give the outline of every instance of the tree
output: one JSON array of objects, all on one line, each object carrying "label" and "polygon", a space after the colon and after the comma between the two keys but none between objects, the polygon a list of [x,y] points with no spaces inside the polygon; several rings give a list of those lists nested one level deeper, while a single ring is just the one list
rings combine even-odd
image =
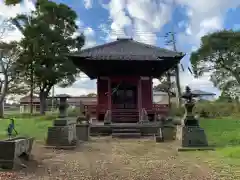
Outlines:
[{"label": "tree", "polygon": [[5,0],[5,4],[8,5],[15,5],[20,3],[24,1],[22,0]]},{"label": "tree", "polygon": [[22,77],[24,77],[26,83],[31,84],[31,80],[29,70],[34,74],[34,83],[38,89],[40,100],[40,113],[44,115],[46,106],[46,99],[53,85],[58,84],[61,86],[65,87],[73,83],[79,71],[68,57],[67,55],[75,49],[80,50],[84,43],[84,37],[82,34],[76,35],[78,28],[75,22],[77,18],[77,14],[67,6],[63,4],[59,4],[46,0],[38,0],[36,3],[36,10],[32,12],[29,16],[25,15],[19,15],[12,20],[18,25],[24,36],[20,43],[20,45],[23,50],[18,61],[19,68],[22,69]]},{"label": "tree", "polygon": [[0,43],[0,66],[2,78],[0,80],[0,92],[1,90],[0,99],[0,117],[2,118],[4,114],[3,104],[5,99],[8,94],[20,94],[24,93],[25,88],[23,84],[22,84],[18,75],[17,64],[16,64],[18,56],[20,52],[19,47],[18,47],[16,42],[6,43],[1,42],[3,43]]},{"label": "tree", "polygon": [[192,65],[195,76],[201,76],[206,72],[211,74],[211,80],[214,84],[218,88],[233,97],[240,96],[240,31],[225,30],[217,32],[202,37],[201,41],[201,45],[199,49],[191,54],[191,58],[190,58]]},{"label": "tree", "polygon": [[232,102],[235,100],[233,99],[232,99],[230,95],[229,96],[228,92],[223,91],[219,97],[216,101],[219,102]]}]

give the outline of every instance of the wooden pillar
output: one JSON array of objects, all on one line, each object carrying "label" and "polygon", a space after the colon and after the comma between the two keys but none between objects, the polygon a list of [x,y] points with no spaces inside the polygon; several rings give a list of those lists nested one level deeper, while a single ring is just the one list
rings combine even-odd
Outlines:
[{"label": "wooden pillar", "polygon": [[150,87],[151,89],[150,88],[151,96],[151,110],[153,107],[153,78],[152,77],[148,78],[150,79]]},{"label": "wooden pillar", "polygon": [[138,108],[139,114],[140,114],[142,107],[142,87],[141,78],[140,76],[138,83]]},{"label": "wooden pillar", "polygon": [[112,108],[112,101],[111,103],[112,99],[111,101],[112,94],[111,85],[111,80],[108,76],[108,110],[110,110],[111,112]]},{"label": "wooden pillar", "polygon": [[99,86],[100,79],[98,76],[97,80],[96,84],[97,82],[97,104],[96,109],[97,107],[96,112],[96,119],[99,120],[98,117],[99,119],[99,95],[100,97]]}]

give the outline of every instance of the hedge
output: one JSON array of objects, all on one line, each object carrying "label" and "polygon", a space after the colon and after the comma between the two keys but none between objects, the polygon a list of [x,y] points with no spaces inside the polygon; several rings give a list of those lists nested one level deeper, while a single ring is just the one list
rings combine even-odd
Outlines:
[{"label": "hedge", "polygon": [[[217,118],[233,116],[236,117],[240,117],[240,105],[239,103],[217,102],[198,102],[195,107],[194,110],[194,112],[198,115],[203,118]],[[183,106],[177,109],[176,106],[172,105],[171,110],[171,115],[176,116],[183,116],[185,111]]]}]

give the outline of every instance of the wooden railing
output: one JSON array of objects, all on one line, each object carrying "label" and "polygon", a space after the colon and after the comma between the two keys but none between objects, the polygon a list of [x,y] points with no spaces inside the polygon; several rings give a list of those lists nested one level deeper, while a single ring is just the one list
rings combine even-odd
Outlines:
[{"label": "wooden railing", "polygon": [[[86,105],[83,105],[84,109],[83,107],[83,112],[87,112],[91,114],[91,115],[95,115],[97,113],[105,113],[108,109],[107,105],[105,104],[90,104]],[[150,109],[145,109],[146,112],[155,112],[159,114],[167,114],[169,111],[170,110],[168,105],[166,104],[153,104],[152,108]],[[112,109],[114,109],[117,107],[114,105],[112,105]]]}]

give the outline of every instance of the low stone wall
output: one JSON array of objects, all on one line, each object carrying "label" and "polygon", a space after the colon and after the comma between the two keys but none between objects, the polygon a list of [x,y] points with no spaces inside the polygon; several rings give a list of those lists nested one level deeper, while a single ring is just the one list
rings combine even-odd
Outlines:
[{"label": "low stone wall", "polygon": [[176,138],[176,129],[177,131],[176,126],[166,126],[167,127],[164,127],[162,132],[163,132],[164,141],[165,140],[175,140]]},{"label": "low stone wall", "polygon": [[112,130],[111,126],[107,125],[98,126],[94,126],[90,125],[90,136],[108,136],[112,134]]},{"label": "low stone wall", "polygon": [[142,136],[151,136],[158,135],[159,128],[162,128],[162,132],[163,134],[164,140],[175,140],[176,138],[176,126],[165,126],[161,127],[160,126],[156,127],[141,127],[141,132]]},{"label": "low stone wall", "polygon": [[19,138],[15,138],[8,140],[0,141],[0,167],[2,168],[13,169],[19,162],[19,157],[24,157],[27,161],[29,157],[30,156],[34,140],[34,138],[17,137]]},{"label": "low stone wall", "polygon": [[156,126],[144,126],[144,125],[140,127],[141,135],[144,136],[152,136],[156,134],[157,134],[158,130],[160,127]]}]

